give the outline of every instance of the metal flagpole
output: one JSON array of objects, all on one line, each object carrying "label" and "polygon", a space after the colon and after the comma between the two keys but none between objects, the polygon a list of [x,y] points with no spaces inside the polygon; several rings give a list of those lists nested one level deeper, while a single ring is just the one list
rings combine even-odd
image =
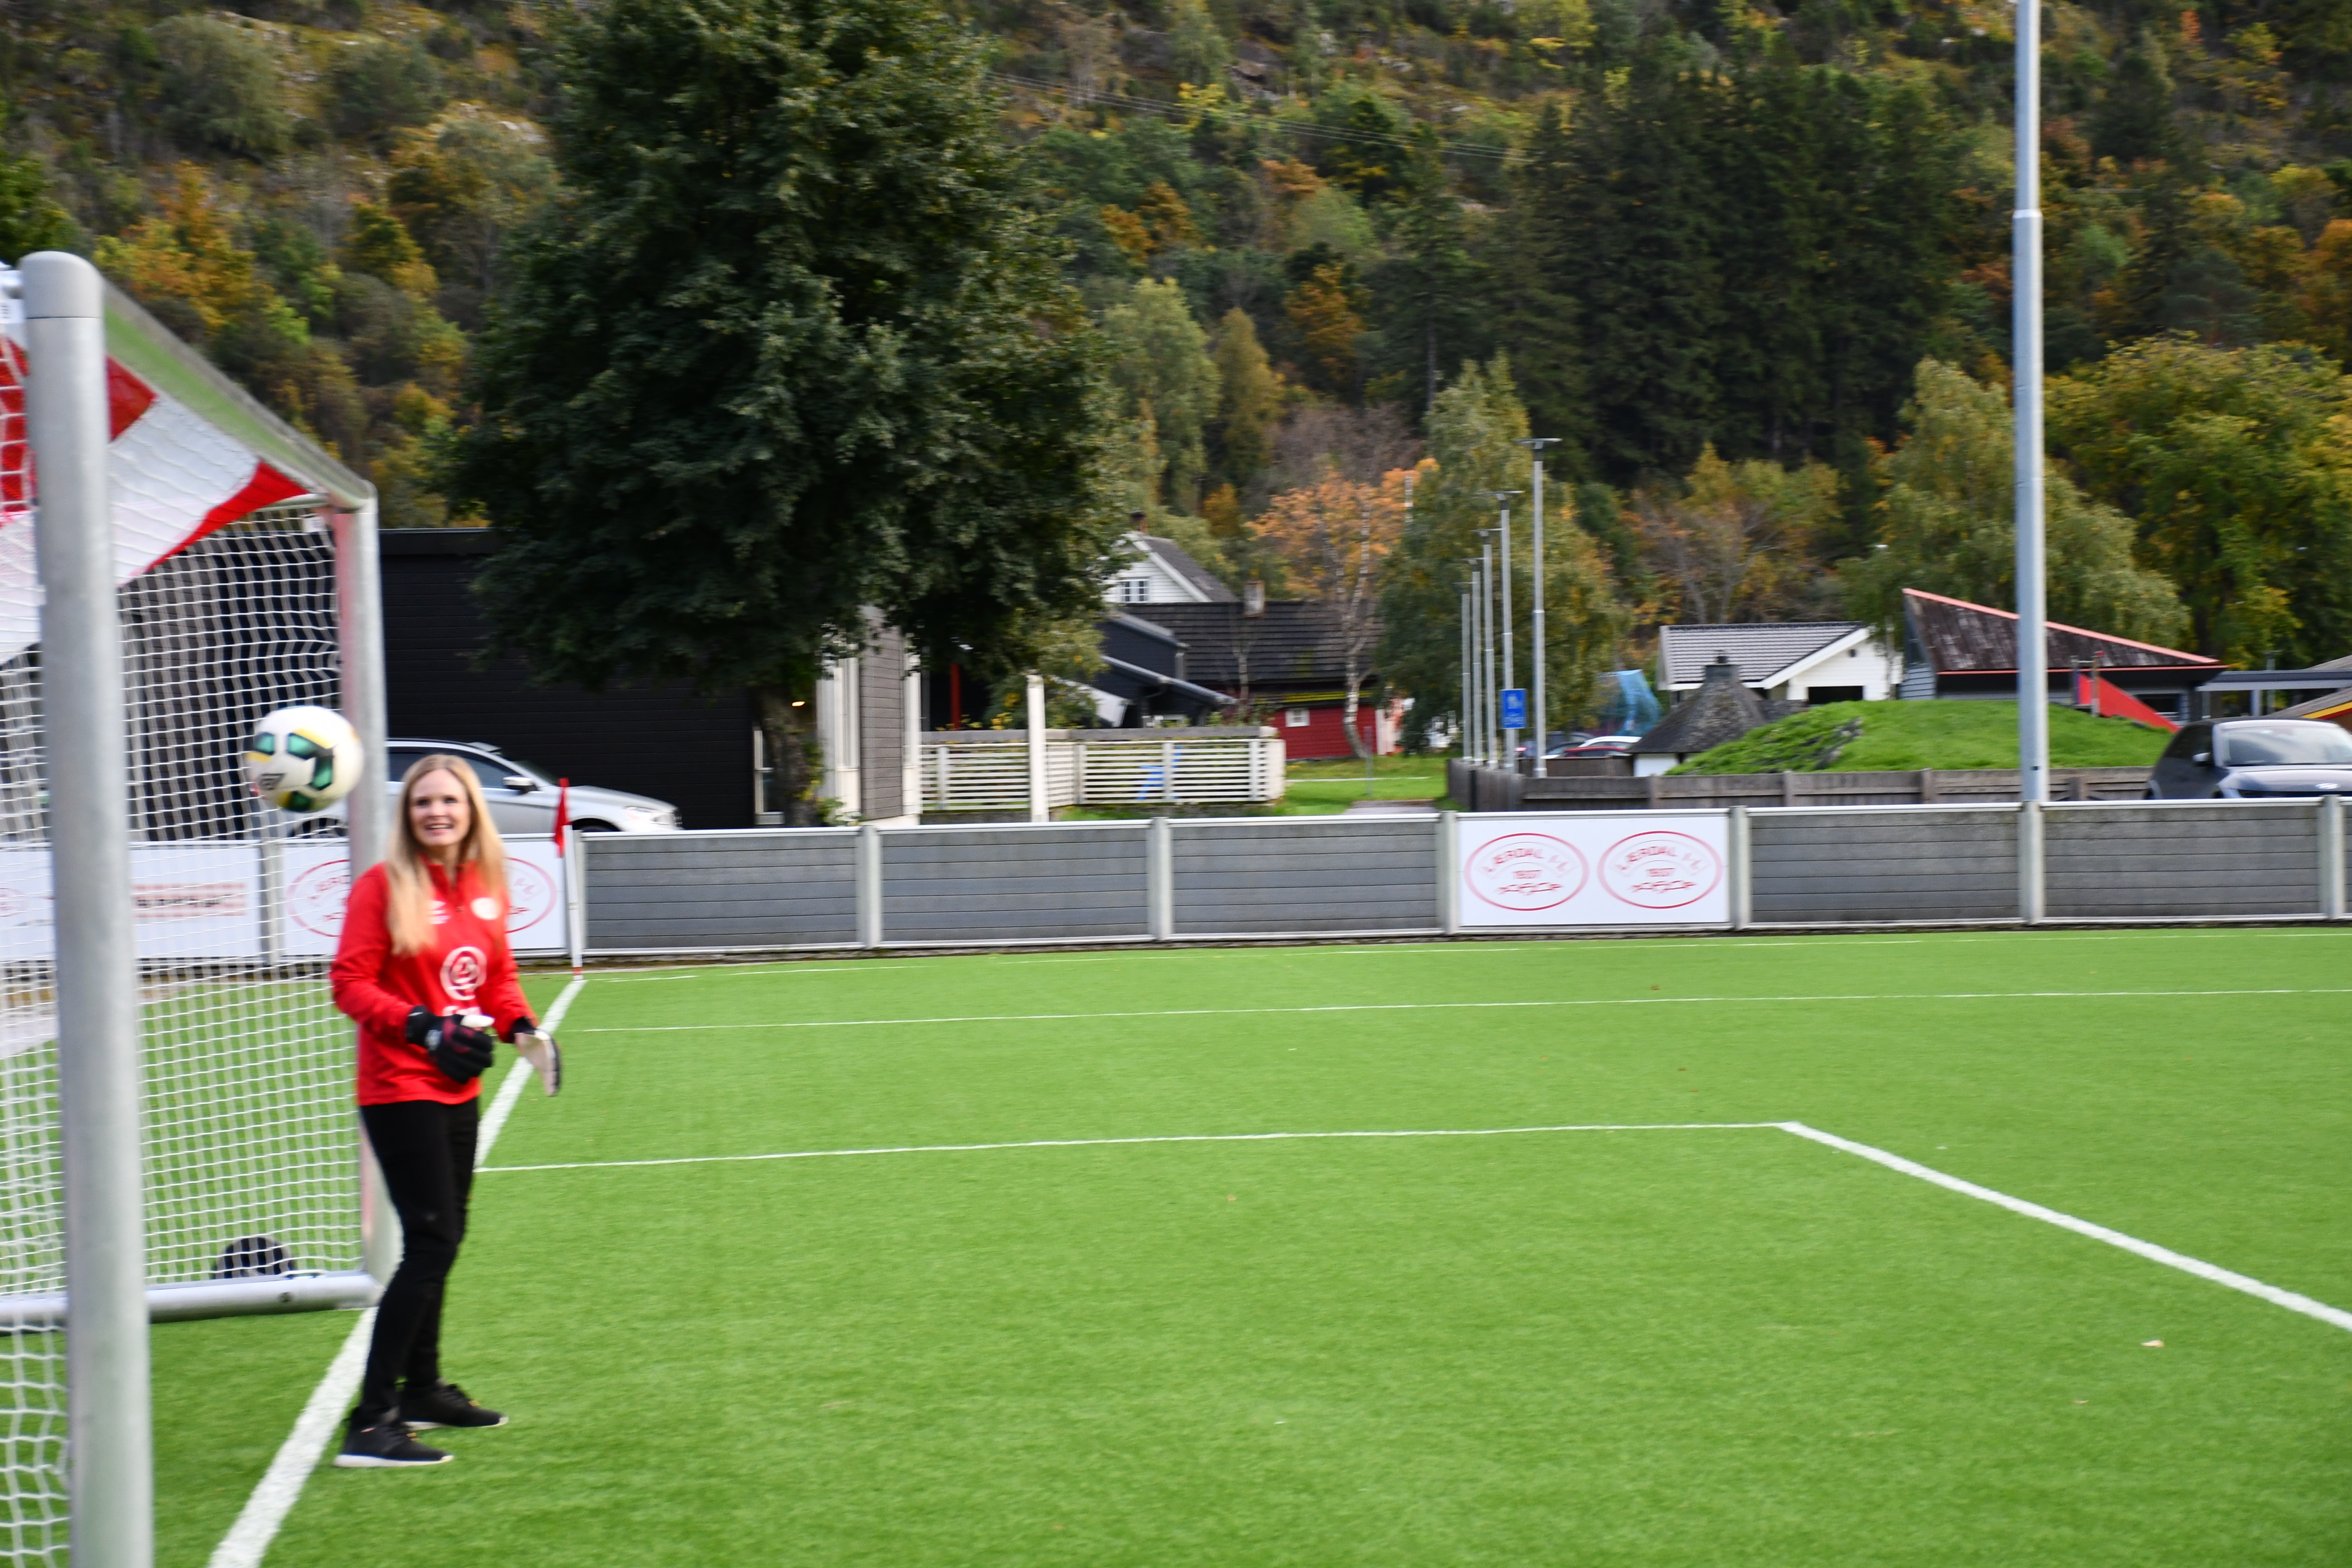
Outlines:
[{"label": "metal flagpole", "polygon": [[[1521,492],[1515,490],[1497,490],[1488,492],[1499,504],[1500,570],[1498,585],[1500,599],[1499,637],[1501,650],[1501,690],[1516,688],[1514,662],[1514,629],[1512,622],[1511,559],[1508,499]],[[1500,765],[1508,768],[1516,766],[1518,728],[1512,726],[1501,731]]]},{"label": "metal flagpole", "polygon": [[2013,215],[2013,345],[2018,725],[2021,800],[2033,804],[2048,800],[2048,717],[2045,557],[2042,223],[2039,200],[2039,0],[2021,0],[2016,12],[2016,209]]},{"label": "metal flagpole", "polygon": [[1531,620],[1532,685],[1530,716],[1536,741],[1534,754],[1536,776],[1544,776],[1549,743],[1545,592],[1545,527],[1543,448],[1560,438],[1528,438],[1518,442],[1532,453],[1533,552],[1533,578]]},{"label": "metal flagpole", "polygon": [[110,436],[102,282],[90,263],[63,252],[29,255],[21,265],[27,346],[26,426],[38,479],[36,549],[45,596],[41,653],[55,907],[57,1030],[65,1220],[71,1549],[76,1568],[152,1568],[153,1487],[141,1125],[140,989],[131,889],[126,715],[107,461]]}]

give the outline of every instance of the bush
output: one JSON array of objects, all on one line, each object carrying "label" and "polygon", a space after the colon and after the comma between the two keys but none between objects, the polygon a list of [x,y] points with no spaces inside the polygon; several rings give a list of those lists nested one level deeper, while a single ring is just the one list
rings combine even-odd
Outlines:
[{"label": "bush", "polygon": [[402,127],[421,125],[431,120],[446,95],[437,62],[419,48],[383,41],[371,41],[341,49],[328,75],[330,121],[339,134],[376,135]]},{"label": "bush", "polygon": [[210,147],[261,160],[285,153],[293,140],[294,118],[288,108],[277,61],[267,46],[238,26],[203,16],[180,15],[154,26],[151,38],[163,63],[164,123],[175,139],[191,147]]}]

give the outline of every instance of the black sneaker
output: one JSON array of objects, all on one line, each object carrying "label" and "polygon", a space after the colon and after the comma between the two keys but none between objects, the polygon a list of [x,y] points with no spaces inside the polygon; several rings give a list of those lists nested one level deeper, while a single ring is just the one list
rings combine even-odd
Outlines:
[{"label": "black sneaker", "polygon": [[402,1421],[412,1428],[489,1428],[506,1425],[508,1419],[503,1414],[485,1408],[473,1401],[456,1384],[445,1382],[429,1390],[406,1389],[403,1392],[399,1414]]},{"label": "black sneaker", "polygon": [[408,1426],[398,1420],[387,1418],[376,1425],[365,1426],[354,1425],[348,1428],[345,1442],[334,1460],[336,1468],[408,1468],[446,1463],[453,1456],[413,1440]]}]

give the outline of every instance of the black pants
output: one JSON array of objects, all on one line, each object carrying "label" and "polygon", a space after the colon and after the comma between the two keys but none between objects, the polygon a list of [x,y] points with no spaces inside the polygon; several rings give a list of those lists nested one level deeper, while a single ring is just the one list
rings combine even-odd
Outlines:
[{"label": "black pants", "polygon": [[398,1403],[400,1383],[427,1388],[440,1382],[438,1349],[445,1287],[464,1237],[478,1125],[478,1104],[417,1100],[361,1107],[362,1119],[403,1227],[404,1258],[378,1304],[372,1344],[354,1418],[357,1425],[374,1425],[388,1416]]}]

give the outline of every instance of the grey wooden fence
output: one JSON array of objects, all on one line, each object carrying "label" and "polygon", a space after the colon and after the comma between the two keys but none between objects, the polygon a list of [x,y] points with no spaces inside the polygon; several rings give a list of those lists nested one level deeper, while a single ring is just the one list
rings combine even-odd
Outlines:
[{"label": "grey wooden fence", "polygon": [[[1290,817],[588,836],[581,840],[584,953],[601,957],[675,953],[1449,933],[1454,876],[1443,815],[1388,817]],[[2347,918],[2346,805],[2336,800],[1730,808],[1732,929],[1943,923],[2037,923]]]},{"label": "grey wooden fence", "polygon": [[[2019,798],[2019,774],[2015,769],[1939,769],[1700,774],[1533,776],[1451,760],[1447,764],[1448,798],[1464,810],[1606,810],[1748,806],[2011,804]],[[2151,770],[2146,767],[2053,768],[2051,795],[2059,801],[2128,801],[2142,798]]]}]

